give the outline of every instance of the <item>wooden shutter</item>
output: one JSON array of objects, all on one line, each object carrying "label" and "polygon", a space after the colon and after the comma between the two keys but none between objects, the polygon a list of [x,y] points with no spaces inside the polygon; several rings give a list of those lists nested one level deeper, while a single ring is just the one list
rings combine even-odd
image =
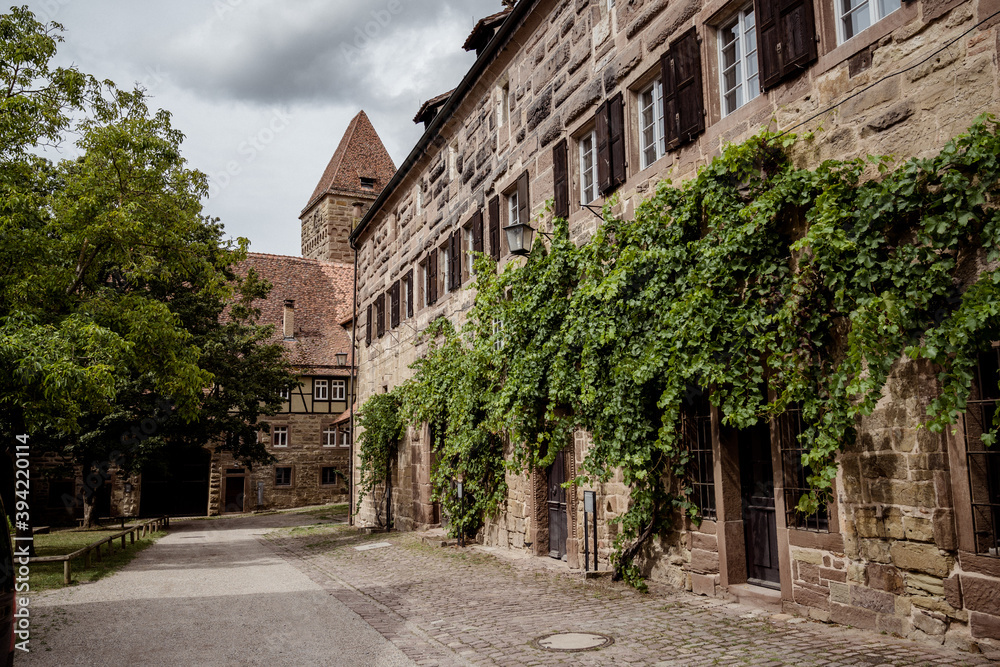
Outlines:
[{"label": "wooden shutter", "polygon": [[625,181],[625,155],[624,114],[623,97],[620,93],[608,101],[608,147],[611,174],[610,189],[613,189]]},{"label": "wooden shutter", "polygon": [[472,219],[473,252],[480,253],[484,252],[484,240],[483,236],[484,230],[482,210],[477,210]]},{"label": "wooden shutter", "polygon": [[530,220],[529,187],[529,174],[526,169],[518,179],[517,183],[518,207],[518,222],[522,224],[528,224]]},{"label": "wooden shutter", "polygon": [[385,294],[383,293],[376,298],[375,302],[376,336],[380,338],[385,334]]},{"label": "wooden shutter", "polygon": [[785,78],[797,75],[817,59],[817,48],[814,10],[812,0],[754,0],[754,9],[757,26],[759,71],[762,89],[769,89]]},{"label": "wooden shutter", "polygon": [[499,261],[500,257],[500,229],[499,196],[495,196],[490,201],[488,206],[489,228],[490,256],[495,260]]},{"label": "wooden shutter", "polygon": [[553,212],[556,217],[569,218],[569,194],[568,145],[564,138],[553,149],[554,208]]},{"label": "wooden shutter", "polygon": [[406,302],[405,306],[406,318],[413,317],[414,311],[414,292],[413,269],[411,268],[404,279],[408,285]]},{"label": "wooden shutter", "polygon": [[702,85],[700,47],[697,37],[696,29],[692,28],[678,39],[671,43],[670,47],[661,60],[664,102],[665,134],[667,148],[672,149],[691,141],[705,129],[705,118]]},{"label": "wooden shutter", "polygon": [[612,172],[609,139],[609,106],[606,100],[598,109],[595,116],[597,145],[596,149],[597,169],[598,187],[601,192],[607,192],[611,187]]},{"label": "wooden shutter", "polygon": [[428,256],[426,280],[427,279],[428,305],[432,305],[436,303],[437,297],[438,273],[438,249],[433,249]]},{"label": "wooden shutter", "polygon": [[399,327],[400,322],[400,290],[401,288],[400,281],[396,280],[390,289],[390,324],[391,328]]},{"label": "wooden shutter", "polygon": [[366,326],[365,341],[367,346],[370,346],[372,339],[372,306],[370,303],[367,307],[366,320]]},{"label": "wooden shutter", "polygon": [[461,285],[461,251],[460,247],[462,229],[454,231],[449,238],[448,245],[448,274],[447,278],[449,291],[459,289]]}]

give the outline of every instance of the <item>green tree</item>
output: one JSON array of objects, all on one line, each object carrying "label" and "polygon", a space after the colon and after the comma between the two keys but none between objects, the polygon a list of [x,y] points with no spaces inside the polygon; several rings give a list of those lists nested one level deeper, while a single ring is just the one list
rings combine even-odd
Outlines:
[{"label": "green tree", "polygon": [[[264,344],[271,330],[257,326],[252,302],[270,288],[253,274],[241,279],[234,268],[246,256],[247,240],[228,241],[219,222],[203,215],[201,202],[208,192],[205,175],[188,167],[180,149],[183,135],[171,125],[168,111],[149,112],[143,90],[125,91],[72,70],[48,66],[60,40],[59,24],[42,25],[24,6],[0,17],[0,195],[0,426],[8,444],[19,433],[32,434],[35,449],[57,449],[85,467],[85,477],[113,455],[126,467],[137,465],[166,445],[215,443],[249,462],[269,460],[256,436],[258,416],[276,411],[278,390],[294,382],[279,346]],[[173,405],[153,439],[121,439],[121,432],[151,416],[167,396]],[[58,144],[72,131],[78,156],[55,164],[32,153],[41,144]]]}]

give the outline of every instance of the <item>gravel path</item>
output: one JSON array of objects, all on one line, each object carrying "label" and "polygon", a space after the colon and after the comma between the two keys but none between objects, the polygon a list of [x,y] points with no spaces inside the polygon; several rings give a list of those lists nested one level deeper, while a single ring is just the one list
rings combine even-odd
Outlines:
[{"label": "gravel path", "polygon": [[335,597],[275,553],[272,547],[259,537],[270,529],[316,522],[314,518],[292,514],[173,523],[169,535],[141,553],[119,573],[97,582],[32,596],[31,654],[19,656],[18,667],[80,665],[375,665],[388,667],[413,664],[404,654]]}]

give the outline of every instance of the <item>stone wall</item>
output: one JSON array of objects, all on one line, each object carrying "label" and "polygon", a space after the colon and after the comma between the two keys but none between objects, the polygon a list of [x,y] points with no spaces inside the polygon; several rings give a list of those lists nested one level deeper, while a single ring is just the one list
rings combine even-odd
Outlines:
[{"label": "stone wall", "polygon": [[[981,113],[1000,109],[997,68],[1000,34],[995,21],[973,27],[1000,7],[996,0],[909,2],[850,41],[837,45],[833,3],[815,2],[819,58],[813,65],[724,117],[720,108],[717,27],[740,3],[646,0],[617,4],[614,16],[597,0],[538,1],[504,49],[491,57],[484,72],[361,233],[358,244],[359,404],[410,377],[409,365],[424,352],[415,335],[441,315],[460,325],[474,298],[468,287],[441,295],[434,306],[423,307],[418,283],[414,315],[367,346],[364,341],[366,306],[411,268],[419,284],[421,263],[494,196],[506,194],[525,170],[529,172],[530,209],[543,229],[549,224],[543,205],[553,196],[552,148],[560,138],[570,138],[570,234],[578,244],[590,239],[599,220],[579,203],[579,158],[575,140],[591,127],[598,103],[621,91],[625,93],[627,179],[618,189],[618,212],[627,219],[661,179],[684,180],[713,158],[725,142],[739,142],[764,128],[817,132],[795,150],[796,163],[811,168],[826,159],[885,154],[907,157],[933,154]],[[860,424],[858,442],[845,451],[828,533],[810,532],[785,525],[781,481],[776,487],[781,580],[774,604],[817,618],[890,632],[960,642],[1000,638],[1000,560],[964,555],[956,541],[952,487],[954,444],[919,427],[935,389],[933,370],[901,361],[876,412]],[[676,533],[656,538],[639,560],[647,576],[704,594],[734,596],[747,577],[738,506],[740,490],[724,487],[739,471],[724,443],[715,441],[717,496],[729,505],[729,517],[682,526]],[[671,40],[693,26],[701,36],[707,128],[699,139],[640,169],[636,91],[659,75],[659,58]],[[508,476],[510,493],[499,517],[488,521],[480,537],[486,543],[543,554],[548,529],[537,502],[545,471]],[[396,525],[417,528],[429,525],[434,517],[417,513],[427,438],[411,436],[398,461],[396,492]],[[614,480],[598,487],[599,556],[605,569],[617,527],[609,522],[628,507],[628,489]],[[579,565],[582,549],[582,493],[577,493],[570,509],[570,565]],[[581,463],[587,440],[583,435],[574,443],[575,464]],[[359,521],[371,520],[370,508],[363,510]]]},{"label": "stone wall", "polygon": [[319,201],[301,215],[301,251],[304,258],[336,263],[352,264],[354,260],[354,253],[350,246],[349,236],[357,219],[355,215],[355,203],[361,203],[363,209],[367,209],[375,199],[374,194],[363,194],[345,191],[325,194]]}]

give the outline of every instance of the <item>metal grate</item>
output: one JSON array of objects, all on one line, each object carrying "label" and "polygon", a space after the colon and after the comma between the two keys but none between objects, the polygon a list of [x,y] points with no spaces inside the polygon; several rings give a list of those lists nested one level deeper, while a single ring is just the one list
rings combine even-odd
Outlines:
[{"label": "metal grate", "polygon": [[802,446],[799,437],[803,431],[802,411],[799,405],[792,405],[776,421],[781,452],[784,493],[787,527],[822,532],[829,532],[828,508],[822,504],[816,513],[807,515],[796,509],[801,496],[811,491],[807,479],[811,472],[802,462],[802,457],[806,450]]},{"label": "metal grate", "polygon": [[705,519],[716,520],[716,505],[714,475],[714,461],[712,449],[711,418],[710,406],[707,393],[698,390],[693,397],[686,402],[682,414],[682,434],[691,457],[689,462],[690,476],[693,491],[692,498],[699,508],[699,515]]},{"label": "metal grate", "polygon": [[978,358],[965,418],[965,440],[976,554],[1000,557],[1000,446],[986,447],[982,441],[982,434],[991,432],[1000,399],[1000,389],[997,382],[1000,377],[1000,347],[995,347]]}]

